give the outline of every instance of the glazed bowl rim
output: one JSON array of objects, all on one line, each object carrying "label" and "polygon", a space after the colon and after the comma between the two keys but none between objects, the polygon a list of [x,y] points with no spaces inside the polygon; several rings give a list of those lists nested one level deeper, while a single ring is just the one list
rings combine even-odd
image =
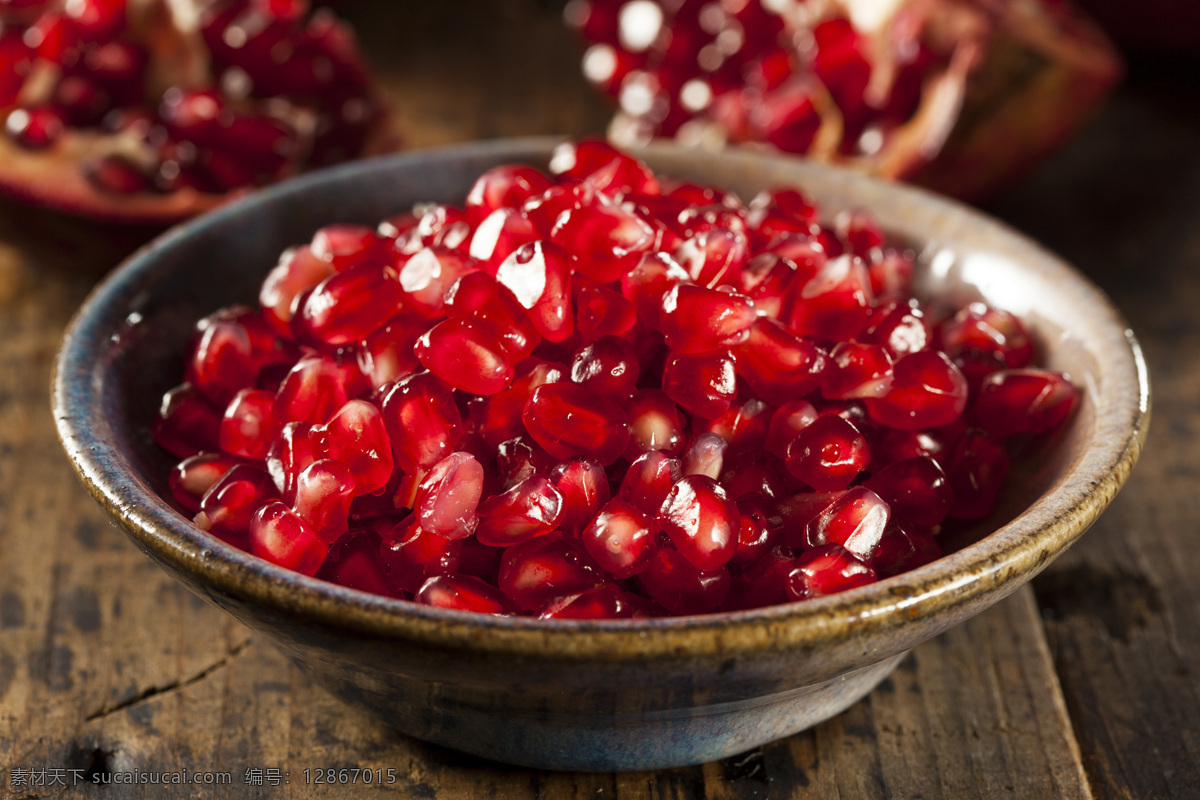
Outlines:
[{"label": "glazed bowl rim", "polygon": [[59,438],[83,484],[117,524],[148,554],[214,592],[245,600],[294,618],[375,637],[392,637],[449,646],[563,659],[643,659],[816,648],[851,635],[866,636],[886,630],[898,614],[924,617],[975,601],[1006,579],[1016,589],[1081,535],[1116,494],[1139,455],[1149,423],[1150,399],[1146,366],[1138,342],[1108,298],[1074,269],[1026,237],[970,208],[928,192],[788,156],[741,151],[713,155],[657,143],[638,151],[649,158],[721,159],[747,165],[785,162],[789,169],[836,182],[868,181],[885,202],[915,204],[937,214],[963,215],[995,232],[1092,303],[1096,323],[1106,340],[1098,345],[1107,365],[1124,378],[1096,387],[1097,414],[1114,415],[1122,435],[1102,442],[1097,435],[1040,500],[976,543],[919,568],[843,594],[744,611],[644,620],[575,621],[493,616],[443,609],[357,591],[279,568],[202,532],[172,508],[137,473],[119,442],[114,442],[98,401],[109,340],[130,312],[129,297],[141,278],[154,274],[160,255],[279,199],[386,170],[392,174],[428,160],[450,162],[457,158],[495,158],[495,164],[549,151],[561,136],[494,140],[411,151],[328,168],[273,186],[175,227],[136,252],[93,289],[70,323],[55,363],[52,404]]}]

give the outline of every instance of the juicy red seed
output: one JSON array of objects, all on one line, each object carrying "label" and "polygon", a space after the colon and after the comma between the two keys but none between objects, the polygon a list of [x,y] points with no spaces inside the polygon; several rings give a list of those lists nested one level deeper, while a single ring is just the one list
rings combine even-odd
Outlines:
[{"label": "juicy red seed", "polygon": [[874,583],[879,578],[872,566],[837,544],[832,543],[809,551],[798,557],[795,567],[788,580],[788,597],[797,600],[819,597],[845,591]]},{"label": "juicy red seed", "polygon": [[433,466],[419,488],[413,514],[422,529],[447,539],[460,539],[472,534],[476,524],[475,512],[483,493],[484,469],[472,455],[462,452],[454,452]]},{"label": "juicy red seed", "polygon": [[603,572],[597,568],[579,543],[556,535],[541,537],[509,548],[502,560],[498,581],[500,590],[525,611],[539,609],[552,599],[585,590],[604,582]]},{"label": "juicy red seed", "polygon": [[562,497],[562,508],[558,523],[559,528],[569,535],[578,535],[610,499],[610,489],[608,479],[601,464],[594,459],[579,457],[556,464],[546,475]]},{"label": "juicy red seed", "polygon": [[740,521],[738,509],[718,483],[707,476],[687,475],[671,488],[658,514],[658,522],[681,555],[698,570],[708,572],[718,569],[727,563],[736,551]]},{"label": "juicy red seed", "polygon": [[173,498],[182,508],[193,515],[200,511],[200,501],[207,491],[231,468],[242,462],[238,458],[222,453],[205,452],[190,456],[179,463],[172,471],[168,480],[169,489]]},{"label": "juicy red seed", "polygon": [[721,435],[711,432],[698,435],[693,442],[691,446],[683,456],[682,463],[682,470],[684,475],[702,475],[716,480],[722,472],[724,455],[727,448],[727,442]]},{"label": "juicy red seed", "polygon": [[478,519],[476,537],[481,543],[491,546],[510,546],[550,533],[556,528],[563,509],[563,497],[546,476],[533,475],[505,492],[493,495],[479,504],[476,512]]},{"label": "juicy red seed", "polygon": [[695,420],[694,431],[698,435],[705,432],[717,434],[728,443],[728,455],[749,451],[762,450],[765,446],[772,409],[766,403],[756,399],[750,399],[740,404],[734,404],[722,415],[707,421]]},{"label": "juicy red seed", "polygon": [[887,350],[883,346],[850,342],[840,342],[830,351],[828,367],[825,372],[822,388],[823,395],[828,398],[843,399],[885,396],[891,390],[894,377],[893,361]]},{"label": "juicy red seed", "polygon": [[975,355],[994,357],[1007,368],[1021,368],[1029,365],[1033,352],[1032,341],[1023,324],[1012,314],[1003,310],[990,308],[982,303],[972,303],[938,326],[938,336],[943,350],[954,360]]},{"label": "juicy red seed", "polygon": [[334,359],[324,355],[309,355],[301,358],[288,373],[282,382],[276,395],[274,414],[276,423],[281,426],[289,422],[305,422],[311,424],[324,424],[348,399],[343,375]]},{"label": "juicy red seed", "polygon": [[269,475],[256,467],[239,463],[227,471],[217,482],[213,484],[201,499],[199,512],[194,519],[195,525],[240,546],[245,545],[251,521],[258,509],[277,498],[277,493]]},{"label": "juicy red seed", "polygon": [[613,290],[602,286],[586,286],[581,288],[576,298],[576,327],[584,343],[593,342],[605,336],[632,337],[639,322],[636,307],[629,301]]},{"label": "juicy red seed", "polygon": [[342,271],[363,261],[368,260],[382,261],[386,256],[386,250],[376,231],[366,226],[354,225],[332,225],[318,230],[311,243],[311,249],[314,256],[330,264],[335,271]]},{"label": "juicy red seed", "polygon": [[577,350],[571,365],[571,380],[589,391],[618,402],[624,402],[636,391],[640,368],[636,352],[628,341],[614,336],[605,336]]},{"label": "juicy red seed", "polygon": [[662,389],[671,399],[684,409],[702,419],[713,419],[728,410],[736,393],[735,362],[727,350],[715,353],[696,355],[670,355],[663,371]]},{"label": "juicy red seed", "polygon": [[616,498],[628,503],[649,516],[657,516],[672,488],[682,477],[682,466],[680,461],[661,451],[648,451],[636,458],[627,469],[616,494]]},{"label": "juicy red seed", "polygon": [[857,486],[841,494],[812,518],[805,527],[805,539],[812,548],[835,542],[862,559],[869,559],[879,544],[890,519],[890,508],[880,497],[864,486]]},{"label": "juicy red seed", "polygon": [[852,252],[859,257],[867,258],[873,249],[881,247],[884,242],[884,234],[879,225],[869,213],[858,209],[839,212],[836,221],[836,225],[839,236],[848,243]]},{"label": "juicy red seed", "polygon": [[262,285],[259,296],[264,318],[280,336],[290,337],[293,301],[303,290],[311,290],[333,273],[333,264],[315,255],[310,246],[305,245],[285,251],[276,267],[269,273]]},{"label": "juicy red seed", "polygon": [[198,322],[187,360],[186,380],[216,403],[225,407],[238,391],[255,383],[256,378],[266,367],[285,362],[295,351],[277,339],[268,323],[260,316],[243,307],[236,306],[212,314]]},{"label": "juicy red seed", "polygon": [[566,380],[567,369],[564,365],[538,361],[534,359],[518,367],[518,375],[510,387],[481,401],[472,407],[471,420],[479,434],[487,445],[494,447],[507,440],[526,433],[522,416],[525,405],[532,391],[542,384]]},{"label": "juicy red seed", "polygon": [[800,431],[786,448],[786,463],[790,473],[819,492],[846,488],[865,468],[870,460],[870,451],[867,443],[858,428],[848,421],[836,415],[827,415],[821,417]]},{"label": "juicy red seed", "polygon": [[599,201],[591,204],[567,210],[556,222],[549,238],[575,256],[575,270],[600,283],[609,283],[617,280],[639,261],[643,254],[654,246],[656,238],[653,229],[636,215],[614,204]]},{"label": "juicy red seed", "polygon": [[518,208],[527,200],[540,195],[553,185],[551,180],[539,170],[531,166],[519,164],[511,164],[491,168],[480,176],[467,194],[465,205],[469,216],[476,225],[495,210],[503,207]]},{"label": "juicy red seed", "polygon": [[290,502],[294,499],[297,479],[300,473],[317,459],[311,436],[313,426],[307,423],[292,422],[285,424],[269,448],[266,458],[267,469],[282,497]]},{"label": "juicy red seed", "polygon": [[737,360],[737,374],[746,381],[757,396],[768,403],[781,404],[796,400],[810,393],[820,385],[827,367],[828,360],[823,350],[809,340],[792,335],[782,324],[765,317],[756,320],[750,328],[748,338],[732,350]]},{"label": "juicy red seed", "polygon": [[419,338],[415,346],[415,355],[426,368],[453,388],[478,395],[488,396],[501,391],[511,384],[514,376],[513,366],[507,353],[499,343],[500,335],[492,325],[482,320],[455,316],[438,323]]},{"label": "juicy red seed", "polygon": [[841,341],[854,338],[866,328],[874,300],[866,267],[861,260],[848,256],[842,256],[828,261],[813,278],[800,287],[793,286],[793,304],[788,319],[790,327],[799,335],[823,341]]},{"label": "juicy red seed", "polygon": [[904,356],[895,363],[892,389],[885,396],[866,398],[866,407],[872,419],[886,426],[902,430],[913,430],[943,426],[952,423],[963,413],[968,397],[967,382],[961,371],[941,352],[926,350]]},{"label": "juicy red seed", "polygon": [[36,107],[27,109],[17,109],[9,113],[5,126],[8,135],[23,147],[31,149],[40,149],[48,147],[58,140],[66,123],[59,111],[51,107]]},{"label": "juicy red seed", "polygon": [[652,516],[648,516],[637,508],[619,499],[608,502],[580,535],[580,541],[598,566],[619,579],[629,578],[645,569],[659,547],[658,528]]},{"label": "juicy red seed", "polygon": [[956,445],[946,470],[954,497],[950,512],[951,517],[962,519],[977,519],[987,516],[993,510],[1009,469],[1009,459],[1003,444],[981,430],[969,430]]},{"label": "juicy red seed", "polygon": [[401,287],[390,269],[375,263],[363,263],[330,276],[317,285],[307,297],[295,320],[304,335],[329,345],[337,346],[359,342],[399,311],[402,302]]},{"label": "juicy red seed", "polygon": [[420,528],[417,518],[410,515],[386,533],[380,547],[379,554],[384,567],[386,580],[396,589],[415,594],[419,592],[424,584],[433,577],[454,575],[458,569],[462,543],[458,540],[450,540]]},{"label": "juicy red seed", "polygon": [[415,231],[415,240],[420,246],[456,251],[465,256],[469,243],[472,227],[465,211],[445,205],[436,205],[427,209],[418,221]]},{"label": "juicy red seed", "polygon": [[749,331],[756,318],[753,301],[743,295],[680,282],[671,287],[663,296],[659,324],[669,348],[676,353],[685,355],[707,353],[722,348],[737,345],[746,340]]},{"label": "juicy red seed", "polygon": [[861,338],[862,342],[882,345],[894,358],[925,349],[929,346],[933,338],[931,326],[919,308],[908,304],[897,303],[881,306],[873,316],[871,322]]},{"label": "juicy red seed", "polygon": [[427,321],[407,314],[401,314],[392,318],[369,334],[356,351],[358,367],[373,389],[377,389],[422,369],[421,365],[415,354],[414,349],[417,340],[427,329]]},{"label": "juicy red seed", "polygon": [[302,518],[281,502],[273,501],[262,506],[254,515],[249,527],[249,549],[252,554],[280,566],[311,576],[315,575],[327,556],[328,548],[325,542],[315,534]]},{"label": "juicy red seed", "polygon": [[942,554],[941,548],[933,536],[926,533],[912,532],[896,527],[891,527],[885,533],[872,559],[872,565],[882,579],[911,570],[940,558]]},{"label": "juicy red seed", "polygon": [[635,394],[623,404],[629,418],[630,438],[625,453],[627,460],[633,460],[646,451],[659,450],[675,456],[683,450],[686,438],[683,420],[675,403],[662,390],[646,389]]},{"label": "juicy red seed", "polygon": [[993,435],[1003,437],[1033,433],[1044,433],[1055,429],[1067,418],[1078,401],[1079,393],[1066,376],[1045,370],[1036,369],[1001,370],[984,379],[975,403],[975,410],[981,424]]},{"label": "juicy red seed", "polygon": [[472,258],[447,248],[437,247],[424,247],[403,259],[398,265],[398,280],[404,309],[432,320],[443,315],[446,294],[459,278],[479,269],[479,263]]},{"label": "juicy red seed", "polygon": [[629,427],[625,411],[613,401],[595,395],[584,387],[573,383],[550,383],[538,387],[531,394],[521,415],[529,434],[552,456],[561,459],[583,456],[595,458],[605,465],[614,463],[624,452],[629,438]]},{"label": "juicy red seed", "polygon": [[189,383],[185,383],[170,390],[164,394],[158,415],[154,421],[152,432],[154,439],[161,447],[174,455],[184,458],[200,452],[217,450],[222,422],[222,413],[208,399]]},{"label": "juicy red seed", "polygon": [[509,289],[484,272],[469,272],[458,279],[445,294],[445,309],[448,316],[478,319],[491,325],[497,333],[497,342],[514,364],[529,357],[541,338],[527,313]]},{"label": "juicy red seed", "polygon": [[818,413],[811,403],[803,400],[795,400],[779,406],[773,413],[769,423],[766,445],[767,450],[780,458],[786,458],[787,447],[799,432],[817,420]]},{"label": "juicy red seed", "polygon": [[640,603],[638,597],[622,591],[615,584],[606,583],[549,601],[538,613],[539,619],[624,619],[639,616],[644,600]]},{"label": "juicy red seed", "polygon": [[741,284],[743,268],[750,256],[749,241],[744,233],[726,228],[715,228],[698,232],[674,250],[675,257],[694,282],[704,287],[714,288],[722,285],[737,286]]},{"label": "juicy red seed", "polygon": [[622,297],[634,304],[638,317],[642,324],[653,330],[660,330],[660,319],[663,296],[676,284],[689,280],[689,274],[670,256],[662,252],[643,253],[636,266],[620,277]]},{"label": "juicy red seed", "polygon": [[550,171],[557,176],[581,179],[588,183],[597,191],[612,196],[630,193],[654,195],[658,193],[659,186],[657,178],[645,164],[604,142],[595,140],[586,140],[573,143],[564,143],[555,148],[550,160]]},{"label": "juicy red seed", "polygon": [[806,227],[817,222],[819,214],[817,204],[811,197],[799,190],[789,187],[781,187],[762,191],[751,200],[750,207],[752,225],[758,225],[755,221],[762,213],[768,210],[776,212],[783,217]]},{"label": "juicy red seed", "polygon": [[519,435],[501,443],[496,449],[494,473],[499,477],[500,488],[505,491],[538,473],[544,473],[554,465],[554,458],[527,435]]},{"label": "juicy red seed", "polygon": [[293,508],[325,542],[332,543],[348,530],[349,509],[355,493],[353,473],[344,464],[328,459],[320,459],[307,466],[297,477]]},{"label": "juicy red seed", "polygon": [[526,310],[539,334],[549,342],[562,342],[570,336],[575,326],[570,297],[571,258],[563,248],[551,242],[538,241],[522,245],[501,263],[495,275],[497,281],[509,289]]},{"label": "juicy red seed", "polygon": [[480,263],[481,268],[490,274],[494,274],[501,263],[521,245],[540,239],[540,233],[531,220],[520,210],[511,208],[501,208],[494,211],[477,225],[470,240],[469,255]]},{"label": "juicy red seed", "polygon": [[376,405],[363,400],[350,400],[323,425],[314,428],[310,434],[317,458],[329,458],[344,464],[353,476],[356,495],[373,494],[388,485],[394,467],[391,443],[386,431],[382,415]]},{"label": "juicy red seed", "polygon": [[263,390],[243,389],[234,396],[226,410],[221,422],[219,441],[222,451],[250,459],[264,459],[275,436],[276,428],[273,412],[275,397],[273,392]]},{"label": "juicy red seed", "polygon": [[369,530],[356,530],[351,532],[331,548],[316,577],[336,584],[368,593],[386,596],[394,594],[387,582],[379,555],[380,539],[378,534]]},{"label": "juicy red seed", "polygon": [[429,468],[448,455],[454,450],[462,434],[462,418],[449,388],[431,372],[421,372],[407,376],[385,391],[382,408],[386,431],[391,441],[395,464],[406,473]]},{"label": "juicy red seed", "polygon": [[735,611],[785,603],[789,601],[788,586],[790,577],[797,567],[797,558],[794,552],[787,548],[776,547],[765,550],[734,577],[730,590],[722,605],[722,610]]},{"label": "juicy red seed", "polygon": [[914,258],[911,253],[887,249],[879,255],[872,257],[868,268],[872,290],[877,299],[904,298],[910,294],[915,270]]},{"label": "juicy red seed", "polygon": [[514,613],[514,608],[511,602],[496,588],[475,577],[467,575],[439,575],[428,579],[414,596],[416,602],[440,608],[498,615],[508,615]]},{"label": "juicy red seed", "polygon": [[739,510],[740,522],[738,534],[737,547],[730,563],[734,565],[744,565],[756,561],[772,549],[778,536],[779,530],[782,525],[782,519],[775,514],[771,505],[765,496],[752,494],[739,497],[736,504]]},{"label": "juicy red seed", "polygon": [[720,481],[730,496],[740,500],[747,495],[760,495],[765,498],[771,499],[784,497],[797,491],[800,487],[797,483],[787,472],[783,460],[765,451],[750,451],[736,454],[726,459]]},{"label": "juicy red seed", "polygon": [[931,528],[941,523],[950,510],[953,497],[946,475],[938,463],[928,456],[920,456],[893,463],[873,474],[866,484],[888,504],[894,519],[902,525],[909,524],[921,527]]},{"label": "juicy red seed", "polygon": [[726,566],[707,572],[698,570],[678,550],[665,546],[660,548],[645,570],[637,576],[638,584],[651,599],[675,615],[699,614],[711,611],[720,605],[730,590],[731,574]]}]

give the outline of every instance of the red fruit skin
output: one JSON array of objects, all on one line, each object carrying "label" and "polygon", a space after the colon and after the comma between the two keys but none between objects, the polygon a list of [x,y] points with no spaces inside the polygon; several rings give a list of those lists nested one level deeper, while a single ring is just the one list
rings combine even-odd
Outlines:
[{"label": "red fruit skin", "polygon": [[1060,426],[1071,413],[1079,398],[1078,391],[1063,374],[1038,369],[1015,369],[995,372],[984,379],[975,402],[975,411],[980,423],[992,435],[1000,437],[1046,433]]},{"label": "red fruit skin", "polygon": [[790,599],[800,600],[824,596],[845,591],[874,583],[879,578],[873,567],[839,545],[831,543],[808,551],[799,557],[788,581],[788,595]]},{"label": "red fruit skin", "polygon": [[822,416],[799,432],[787,447],[786,460],[788,471],[795,477],[819,492],[844,489],[865,469],[870,460],[870,452],[866,439],[854,425],[841,417],[834,414]]},{"label": "red fruit skin", "polygon": [[708,476],[689,475],[684,477],[672,487],[658,513],[657,522],[681,555],[699,571],[712,572],[728,563],[737,549],[740,519],[736,504],[728,498],[723,488]]},{"label": "red fruit skin", "polygon": [[732,580],[730,572],[726,566],[710,572],[700,572],[673,547],[661,547],[646,569],[636,577],[639,585],[650,598],[674,615],[702,614],[717,609],[729,592]]},{"label": "red fruit skin", "polygon": [[285,568],[310,576],[316,575],[328,552],[327,546],[308,526],[304,520],[281,502],[271,501],[257,510],[249,526],[249,550],[252,554]]},{"label": "red fruit skin", "polygon": [[925,350],[910,354],[895,361],[893,387],[886,396],[865,399],[866,409],[874,421],[889,427],[909,431],[944,426],[952,423],[959,418],[966,406],[968,395],[967,381],[960,370],[941,352]]},{"label": "red fruit skin", "polygon": [[659,547],[658,536],[658,527],[653,517],[648,516],[635,507],[620,500],[614,500],[607,503],[580,535],[580,541],[585,549],[599,567],[619,580],[634,576],[646,568]]},{"label": "red fruit skin", "polygon": [[421,529],[415,517],[410,515],[392,529],[383,539],[380,546],[379,557],[384,567],[385,577],[392,589],[416,594],[431,577],[453,575],[457,572],[462,545],[460,540],[449,540]]},{"label": "red fruit skin", "polygon": [[683,355],[673,354],[668,357],[663,372],[662,389],[670,398],[685,410],[702,419],[713,419],[728,410],[736,393],[735,359],[726,351],[697,355]]},{"label": "red fruit skin", "polygon": [[522,610],[532,611],[540,608],[552,599],[585,590],[604,582],[604,573],[596,567],[578,542],[555,535],[541,537],[509,548],[503,556],[499,574],[499,589]]},{"label": "red fruit skin", "polygon": [[386,430],[391,443],[395,464],[407,474],[430,468],[454,450],[462,434],[463,425],[461,415],[448,387],[432,373],[420,372],[406,377],[383,391],[382,412]]},{"label": "red fruit skin", "polygon": [[466,575],[438,575],[428,579],[414,595],[414,601],[439,608],[497,615],[512,615],[517,611],[512,603],[496,588],[475,577]]},{"label": "red fruit skin", "polygon": [[595,458],[607,466],[616,461],[624,452],[629,439],[629,426],[624,410],[611,400],[597,396],[582,386],[571,383],[553,383],[540,386],[532,392],[521,415],[528,433],[553,457],[561,459],[583,456]]}]

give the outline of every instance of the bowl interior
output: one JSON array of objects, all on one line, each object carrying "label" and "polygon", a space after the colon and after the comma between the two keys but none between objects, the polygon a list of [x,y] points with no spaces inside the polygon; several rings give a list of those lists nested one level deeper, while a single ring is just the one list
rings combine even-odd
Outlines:
[{"label": "bowl interior", "polygon": [[[64,444],[89,488],[146,552],[194,577],[193,584],[217,583],[221,592],[248,594],[295,610],[388,632],[416,617],[446,627],[527,629],[614,632],[711,626],[707,618],[553,625],[520,619],[478,618],[367,595],[287,573],[202,534],[160,499],[174,460],[155,445],[148,431],[163,392],[181,381],[184,351],[196,319],[233,302],[254,304],[262,278],[285,247],[309,241],[316,228],[339,221],[371,224],[420,202],[460,203],[476,177],[491,165],[519,160],[544,167],[554,140],[518,140],[415,153],[353,164],[290,182],[178,228],[136,254],[90,297],[67,336],[56,377],[56,411]],[[978,298],[1021,315],[1036,336],[1041,364],[1067,372],[1084,391],[1082,407],[1062,431],[1031,443],[1017,458],[1003,500],[993,516],[953,532],[953,555],[915,571],[850,593],[789,606],[713,617],[767,620],[814,642],[826,633],[829,619],[862,623],[903,604],[928,603],[930,611],[989,593],[1001,597],[1023,581],[1002,587],[1007,575],[1030,577],[1086,528],[1124,481],[1143,440],[1149,405],[1145,373],[1136,343],[1107,299],[1077,273],[1021,236],[957,205],[927,194],[792,159],[737,153],[715,156],[653,146],[642,154],[659,173],[727,186],[747,200],[764,186],[797,184],[816,197],[826,215],[846,207],[867,207],[890,233],[919,244],[918,293],[959,303]]]}]

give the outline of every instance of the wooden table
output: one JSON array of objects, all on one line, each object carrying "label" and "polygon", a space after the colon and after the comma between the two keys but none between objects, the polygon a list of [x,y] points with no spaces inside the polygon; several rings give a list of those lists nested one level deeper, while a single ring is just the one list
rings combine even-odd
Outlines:
[{"label": "wooden table", "polygon": [[[0,797],[37,797],[62,792],[55,780],[132,771],[220,771],[231,777],[225,788],[76,787],[79,796],[144,797],[342,796],[440,798],[783,798],[1183,798],[1200,796],[1200,551],[1200,225],[1200,90],[1195,65],[1140,61],[1121,92],[1070,150],[989,208],[1079,266],[1110,293],[1142,340],[1151,367],[1155,417],[1146,453],[1124,492],[1085,538],[1032,585],[987,613],[914,650],[879,690],[842,715],[811,731],[717,764],[654,773],[579,775],[534,772],[483,762],[397,735],[313,686],[267,642],[189,594],[134,549],[77,484],[54,436],[47,394],[51,362],[66,323],[91,286],[130,246],[102,230],[4,205],[0,214]],[[445,4],[385,3],[351,6],[368,48],[387,75],[410,146],[510,135],[599,131],[608,113],[578,78],[577,51],[561,30],[556,1],[508,0]],[[395,769],[395,784],[365,787],[305,786],[304,771],[330,768]]]}]

